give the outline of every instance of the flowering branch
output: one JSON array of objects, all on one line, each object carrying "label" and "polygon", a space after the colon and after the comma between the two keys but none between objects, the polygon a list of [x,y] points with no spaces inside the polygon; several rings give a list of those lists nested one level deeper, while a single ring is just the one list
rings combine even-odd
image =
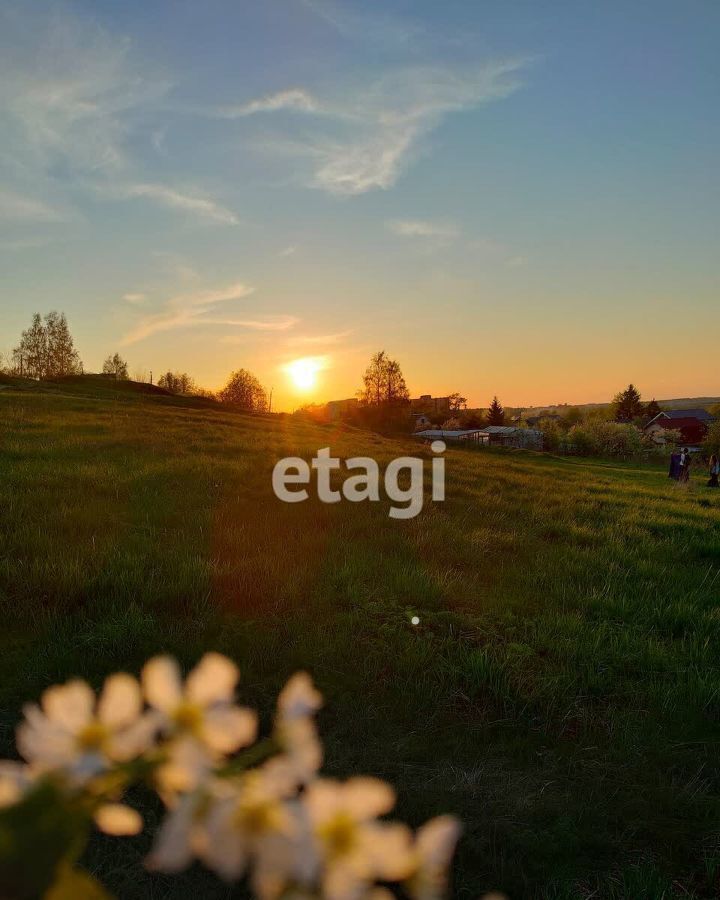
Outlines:
[{"label": "flowering branch", "polygon": [[448,870],[459,834],[458,821],[446,815],[433,819],[413,834],[406,825],[381,818],[393,809],[396,794],[387,782],[360,776],[341,782],[319,776],[323,754],[313,717],[323,701],[306,672],[294,675],[279,694],[272,736],[257,741],[257,713],[234,702],[239,671],[231,659],[208,652],[183,682],[177,662],[169,657],[155,657],[144,666],[140,681],[123,672],[108,677],[98,698],[84,681],[74,680],[44,691],[40,704],[27,704],[17,732],[17,747],[25,762],[0,762],[0,882],[19,897],[71,895],[79,900],[108,897],[102,886],[76,867],[93,825],[110,835],[135,835],[144,828],[140,813],[122,801],[125,791],[134,784],[150,783],[165,803],[166,813],[146,862],[148,869],[168,873],[180,872],[196,858],[228,882],[247,877],[259,900],[296,897],[356,898],[394,896],[385,885],[396,884],[416,900],[437,900],[447,893]]}]

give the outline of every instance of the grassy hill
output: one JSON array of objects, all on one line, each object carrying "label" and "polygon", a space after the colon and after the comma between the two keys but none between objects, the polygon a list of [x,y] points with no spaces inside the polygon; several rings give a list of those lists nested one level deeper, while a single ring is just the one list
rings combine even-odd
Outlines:
[{"label": "grassy hill", "polygon": [[[496,887],[517,898],[717,896],[720,861],[720,663],[720,497],[705,489],[699,472],[688,489],[677,486],[659,469],[500,451],[447,451],[447,498],[406,523],[387,518],[388,504],[280,504],[269,481],[275,460],[291,454],[308,458],[327,445],[339,456],[373,455],[383,467],[398,454],[431,455],[415,443],[279,418],[255,418],[156,394],[133,394],[83,382],[43,387],[6,383],[0,393],[0,737],[7,756],[22,700],[36,697],[47,684],[78,674],[97,684],[110,670],[134,669],[159,649],[174,653],[188,666],[208,647],[233,655],[243,669],[242,698],[267,711],[282,681],[297,668],[310,669],[328,700],[320,719],[330,773],[366,772],[390,778],[399,789],[399,813],[413,823],[442,811],[455,811],[466,824],[456,870],[456,896],[471,898]],[[121,897],[229,897],[228,891],[197,868],[173,881],[137,872],[148,843],[143,836],[120,844],[97,840],[85,862]],[[144,811],[151,824],[158,812],[152,805]]]}]

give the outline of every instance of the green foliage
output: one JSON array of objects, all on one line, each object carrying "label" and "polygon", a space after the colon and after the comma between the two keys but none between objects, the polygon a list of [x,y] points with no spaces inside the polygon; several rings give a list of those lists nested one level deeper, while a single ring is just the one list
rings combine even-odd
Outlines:
[{"label": "green foliage", "polygon": [[568,431],[567,440],[570,451],[583,456],[590,456],[613,457],[623,459],[629,459],[639,456],[646,447],[641,431],[633,425],[599,421],[574,426]]},{"label": "green foliage", "polygon": [[715,454],[720,456],[720,419],[710,424],[706,437],[703,443],[703,450],[708,455]]},{"label": "green foliage", "polygon": [[[0,883],[3,895],[23,900],[41,896],[50,888],[65,865],[72,865],[79,857],[85,846],[90,825],[90,818],[87,810],[66,800],[61,792],[50,781],[43,781],[18,804],[0,810]],[[86,897],[90,900],[92,894],[76,893],[78,900]],[[56,894],[51,891],[49,896],[61,898],[70,894]]]},{"label": "green foliage", "polygon": [[221,402],[246,411],[262,412],[267,409],[268,401],[266,392],[256,377],[245,369],[239,369],[231,374],[226,385],[220,392],[218,397]]},{"label": "green foliage", "polygon": [[644,412],[644,407],[641,400],[641,396],[632,383],[625,390],[617,394],[613,400],[612,408],[614,417],[621,422],[630,422],[643,416]]},{"label": "green foliage", "polygon": [[389,358],[385,351],[379,351],[372,356],[363,378],[363,386],[359,394],[361,403],[367,407],[379,407],[386,406],[391,407],[406,404],[409,399],[409,393],[399,363]]},{"label": "green foliage", "polygon": [[505,424],[505,413],[496,395],[492,401],[488,410],[487,419],[487,425],[500,426]]}]

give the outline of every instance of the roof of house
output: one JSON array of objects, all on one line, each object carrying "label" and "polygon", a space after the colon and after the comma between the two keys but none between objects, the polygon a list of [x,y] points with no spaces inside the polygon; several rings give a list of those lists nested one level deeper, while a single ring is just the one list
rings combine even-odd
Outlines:
[{"label": "roof of house", "polygon": [[476,434],[484,434],[488,431],[482,427],[477,429],[446,430],[440,429],[429,429],[413,433],[415,437],[419,437],[431,439],[454,438],[458,438]]},{"label": "roof of house", "polygon": [[483,428],[482,431],[490,435],[501,435],[510,436],[520,432],[534,434],[542,434],[540,430],[515,427],[516,426],[500,426],[488,425]]},{"label": "roof of house", "polygon": [[664,410],[647,423],[646,428],[650,425],[655,423],[664,428],[678,428],[700,423],[708,425],[714,421],[714,417],[704,409],[700,408],[690,409]]},{"label": "roof of house", "polygon": [[693,418],[707,423],[714,421],[713,416],[706,410],[702,408],[692,408],[688,409],[664,410],[659,415],[665,415],[671,419],[678,419]]},{"label": "roof of house", "polygon": [[655,424],[662,428],[667,430],[689,428],[696,428],[708,424],[696,417],[692,416],[690,417],[682,417],[657,419],[648,424]]}]

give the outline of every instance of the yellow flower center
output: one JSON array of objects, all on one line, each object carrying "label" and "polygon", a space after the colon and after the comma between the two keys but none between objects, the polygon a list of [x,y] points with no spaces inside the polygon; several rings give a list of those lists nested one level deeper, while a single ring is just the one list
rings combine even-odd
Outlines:
[{"label": "yellow flower center", "polygon": [[355,820],[345,812],[338,812],[318,829],[319,836],[326,846],[329,857],[335,858],[347,855],[356,845],[358,828]]},{"label": "yellow flower center", "polygon": [[240,802],[233,821],[240,831],[253,835],[261,835],[269,831],[276,830],[281,823],[277,805],[267,800],[251,802]]},{"label": "yellow flower center", "polygon": [[109,731],[106,726],[97,720],[93,720],[81,729],[76,738],[78,749],[84,752],[96,752],[101,750],[109,737]]},{"label": "yellow flower center", "polygon": [[200,732],[203,720],[203,713],[201,707],[196,704],[189,702],[182,702],[173,713],[172,718],[176,728],[180,731],[196,735]]}]

